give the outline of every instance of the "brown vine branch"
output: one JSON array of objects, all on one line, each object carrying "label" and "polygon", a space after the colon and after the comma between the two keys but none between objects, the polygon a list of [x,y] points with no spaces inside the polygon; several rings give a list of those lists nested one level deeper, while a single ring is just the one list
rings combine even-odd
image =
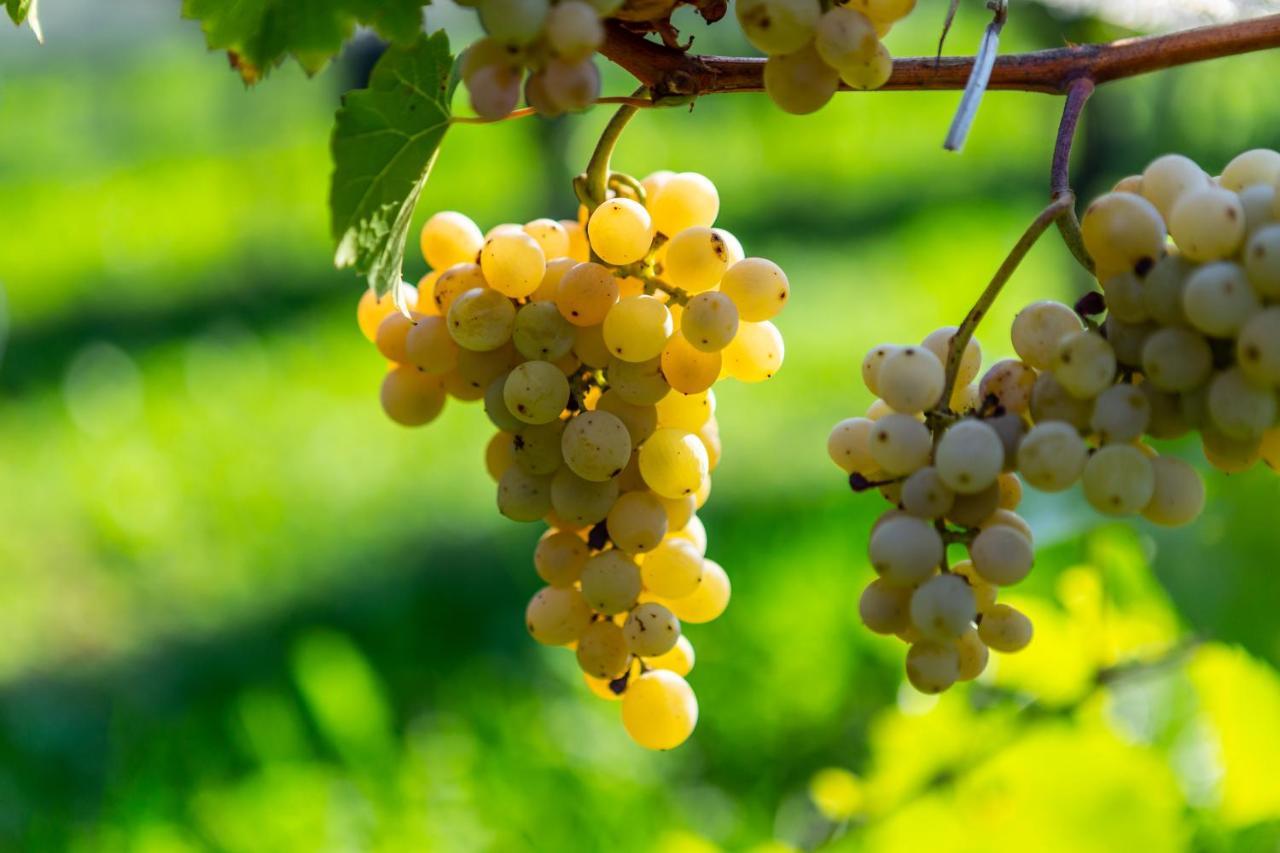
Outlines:
[{"label": "brown vine branch", "polygon": [[[1280,46],[1280,13],[1233,23],[1202,27],[1165,35],[1127,39],[1103,44],[1080,45],[998,57],[994,64],[987,89],[1066,94],[1073,81],[1084,76],[1099,84],[1178,66]],[[688,54],[653,42],[611,21],[602,53],[661,96],[691,96],[718,93],[763,91],[763,59]],[[963,90],[974,68],[973,57],[926,57],[896,59],[892,76],[881,90],[896,91]]]}]

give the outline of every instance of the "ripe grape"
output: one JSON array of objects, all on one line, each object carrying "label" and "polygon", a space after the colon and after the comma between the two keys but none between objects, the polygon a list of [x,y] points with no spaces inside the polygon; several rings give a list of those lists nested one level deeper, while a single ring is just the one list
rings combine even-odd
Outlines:
[{"label": "ripe grape", "polygon": [[1168,221],[1170,235],[1185,257],[1194,261],[1213,261],[1229,257],[1239,249],[1245,237],[1245,220],[1243,208],[1237,195],[1228,189],[1210,185],[1183,193],[1172,208]]},{"label": "ripe grape", "polygon": [[709,462],[706,450],[700,440],[690,432],[672,428],[659,428],[640,446],[639,461],[640,471],[645,483],[656,493],[667,498],[674,498],[698,492],[709,471]]},{"label": "ripe grape", "polygon": [[538,591],[529,602],[526,611],[526,625],[529,632],[537,642],[549,645],[564,645],[576,641],[591,623],[591,610],[580,591],[572,587],[560,588],[548,586]]},{"label": "ripe grape", "polygon": [[1012,344],[1019,357],[1033,368],[1043,371],[1051,368],[1059,343],[1066,337],[1081,330],[1080,318],[1069,307],[1053,301],[1043,301],[1033,303],[1022,309],[1016,316],[1013,322],[1011,337]]},{"label": "ripe grape", "polygon": [[668,520],[666,508],[656,496],[646,490],[623,493],[607,513],[607,528],[610,539],[618,548],[632,554],[652,551],[661,543],[667,532]]},{"label": "ripe grape", "polygon": [[781,268],[771,261],[763,258],[744,258],[727,269],[720,283],[720,291],[732,301],[742,319],[752,322],[757,322],[771,319],[779,313],[785,305],[790,295],[789,281]]},{"label": "ripe grape", "polygon": [[937,519],[946,515],[953,505],[956,497],[955,493],[943,480],[936,468],[930,466],[919,469],[909,476],[902,485],[901,496],[901,505],[906,512],[917,517],[927,519]]},{"label": "ripe grape", "polygon": [[1101,444],[1128,443],[1137,439],[1146,431],[1150,418],[1150,406],[1147,396],[1135,385],[1121,384],[1110,387],[1096,398],[1090,425]]},{"label": "ripe grape", "polygon": [[1002,471],[1004,463],[1004,447],[995,430],[980,420],[966,419],[951,426],[943,434],[935,450],[935,466],[940,478],[953,492],[968,494],[979,492],[991,486]]},{"label": "ripe grape", "polygon": [[644,556],[641,568],[644,587],[653,593],[668,599],[680,599],[692,595],[697,589],[703,577],[704,559],[695,544],[686,539],[670,537]]},{"label": "ripe grape", "polygon": [[623,628],[628,649],[637,656],[650,657],[664,654],[672,649],[681,635],[680,623],[676,616],[664,605],[653,602],[647,602],[639,605],[630,613]]},{"label": "ripe grape", "polygon": [[1111,193],[1098,197],[1086,210],[1081,221],[1081,234],[1086,249],[1100,271],[1100,278],[1104,278],[1109,274],[1152,265],[1164,253],[1165,235],[1164,221],[1156,207],[1142,197],[1128,193]]},{"label": "ripe grape", "polygon": [[656,750],[673,749],[686,741],[696,725],[698,714],[698,705],[692,690],[684,679],[672,671],[655,669],[641,675],[630,682],[622,700],[622,719],[627,732],[639,745]]},{"label": "ripe grape", "polygon": [[[729,579],[723,568],[713,560],[704,559],[702,565],[702,573],[700,581],[693,592],[686,596],[670,599],[667,603],[674,614],[683,622],[693,624],[700,624],[712,621],[720,616],[727,607],[731,594],[731,587]],[[645,558],[647,562],[652,558],[652,554]]]},{"label": "ripe grape", "polygon": [[1170,154],[1158,158],[1148,165],[1141,177],[1141,194],[1154,205],[1167,221],[1177,201],[1189,191],[1207,188],[1212,184],[1208,176],[1194,161],[1182,155]]},{"label": "ripe grape", "polygon": [[616,478],[602,481],[588,480],[580,477],[567,467],[560,467],[552,476],[550,488],[550,500],[552,509],[559,518],[579,527],[591,526],[605,520],[611,508],[619,498],[620,487]]},{"label": "ripe grape", "polygon": [[594,610],[607,615],[629,610],[634,604],[641,591],[641,580],[638,565],[620,550],[606,550],[589,558],[583,568],[581,576],[582,595]]},{"label": "ripe grape", "polygon": [[739,327],[739,311],[732,298],[722,291],[708,291],[693,296],[686,305],[681,316],[681,332],[690,345],[703,352],[714,353],[724,349],[733,339]]},{"label": "ripe grape", "polygon": [[627,671],[630,660],[630,656],[627,639],[622,628],[608,620],[600,620],[591,623],[580,635],[577,643],[576,656],[581,669],[589,676],[599,679],[611,679],[620,676]]},{"label": "ripe grape", "polygon": [[1259,300],[1247,281],[1242,268],[1233,262],[1216,262],[1203,265],[1188,278],[1182,294],[1183,308],[1190,324],[1210,337],[1228,337],[1236,335],[1248,318],[1260,310]]},{"label": "ripe grape", "polygon": [[[766,93],[779,107],[789,113],[801,115],[814,112],[826,104],[838,89],[841,78],[840,71],[826,64],[810,41],[793,52],[773,53],[766,61],[764,71],[764,85]],[[809,0],[794,0],[794,2],[809,2]],[[776,2],[776,0],[763,0],[763,2]]]},{"label": "ripe grape", "polygon": [[447,321],[450,334],[459,346],[474,351],[488,351],[497,349],[510,340],[514,325],[516,309],[511,300],[496,290],[475,288],[459,295],[448,309]]},{"label": "ripe grape", "polygon": [[538,241],[527,233],[522,231],[501,233],[488,238],[480,254],[480,267],[486,281],[493,290],[512,298],[522,298],[530,295],[538,288],[546,272],[546,257]]},{"label": "ripe grape", "polygon": [[870,582],[861,595],[859,602],[859,614],[862,621],[872,632],[888,635],[895,634],[907,628],[911,621],[910,609],[913,591],[910,587],[893,586],[880,577]]},{"label": "ripe grape", "polygon": [[1197,471],[1187,463],[1174,457],[1160,456],[1150,461],[1154,477],[1154,487],[1152,496],[1141,512],[1146,519],[1162,526],[1174,527],[1188,524],[1199,516],[1203,509],[1205,501],[1204,483]]},{"label": "ripe grape", "polygon": [[832,430],[828,439],[828,452],[832,460],[848,473],[870,474],[878,466],[870,452],[870,436],[875,423],[866,418],[849,418],[837,424]]},{"label": "ripe grape", "polygon": [[869,544],[869,559],[876,572],[888,583],[898,586],[912,586],[929,577],[941,562],[943,554],[943,543],[937,531],[927,521],[903,514],[886,520],[873,532]]},{"label": "ripe grape", "polygon": [[1251,381],[1257,384],[1274,387],[1280,384],[1280,307],[1269,307],[1252,316],[1242,327],[1236,342],[1236,356],[1239,367]]},{"label": "ripe grape", "polygon": [[587,543],[576,534],[568,531],[550,530],[540,540],[534,552],[534,565],[539,576],[552,587],[569,588],[578,581],[589,554]]},{"label": "ripe grape", "polygon": [[1004,604],[997,604],[985,613],[978,627],[978,635],[985,645],[999,652],[1012,653],[1023,650],[1030,642],[1033,631],[1031,621],[1023,614],[1014,608]]},{"label": "ripe grape", "polygon": [[626,362],[644,362],[659,356],[672,332],[672,321],[670,312],[665,305],[653,296],[639,295],[623,298],[610,309],[604,320],[603,327],[604,340],[613,356]]},{"label": "ripe grape", "polygon": [[876,378],[881,397],[896,411],[906,414],[922,412],[938,402],[944,386],[944,366],[933,353],[923,347],[909,346],[900,348],[887,356],[881,365]]},{"label": "ripe grape", "polygon": [[869,451],[878,468],[891,475],[898,476],[910,474],[926,465],[932,448],[932,440],[928,429],[923,423],[908,415],[890,414],[873,423],[869,440]]},{"label": "ripe grape", "polygon": [[772,377],[781,367],[785,354],[785,346],[780,332],[771,321],[741,323],[736,335],[723,350],[723,368],[728,375],[743,382],[750,383],[762,382]]},{"label": "ripe grape", "polygon": [[947,689],[959,679],[959,653],[955,643],[946,641],[922,640],[911,645],[906,658],[906,671],[909,682],[920,692],[928,694],[938,693]]},{"label": "ripe grape", "polygon": [[665,247],[664,273],[671,283],[691,293],[700,293],[716,286],[721,280],[728,266],[728,254],[727,245],[719,230],[704,226],[693,226],[676,233]]},{"label": "ripe grape", "polygon": [[503,387],[502,397],[507,409],[519,420],[531,424],[543,424],[556,420],[564,409],[569,397],[569,386],[565,375],[555,365],[545,361],[527,361],[514,368],[507,377]]},{"label": "ripe grape", "polygon": [[624,198],[615,198],[602,204],[592,213],[587,227],[591,248],[608,264],[619,266],[633,263],[642,259],[648,253],[654,234],[654,223],[648,210],[637,202]]},{"label": "ripe grape", "polygon": [[1069,488],[1082,474],[1088,459],[1088,449],[1075,428],[1067,423],[1047,421],[1038,424],[1030,430],[1019,447],[1017,459],[1018,470],[1030,485],[1043,491],[1054,492]]},{"label": "ripe grape", "polygon": [[533,522],[541,519],[551,511],[551,475],[531,475],[518,466],[513,466],[504,472],[499,482],[497,497],[498,510],[505,516],[515,521],[524,522]]},{"label": "ripe grape", "polygon": [[460,263],[475,263],[484,243],[483,235],[475,223],[464,214],[453,211],[442,211],[433,215],[424,223],[420,236],[420,249],[429,266],[436,270],[442,270]]},{"label": "ripe grape", "polygon": [[821,14],[821,7],[818,0],[740,0],[735,7],[737,18],[748,41],[758,50],[770,56],[794,52],[802,48],[812,40]]},{"label": "ripe grape", "polygon": [[1016,528],[997,524],[980,531],[969,546],[970,557],[975,571],[986,581],[997,586],[1016,584],[1027,576],[1034,562],[1034,553],[1031,541]]},{"label": "ripe grape", "polygon": [[569,421],[563,433],[562,450],[566,465],[578,476],[590,481],[604,481],[616,476],[622,471],[631,455],[632,447],[629,432],[621,420],[616,416],[603,411],[581,413]]},{"label": "ripe grape", "polygon": [[704,176],[696,173],[686,172],[672,175],[663,182],[648,200],[648,208],[653,218],[653,226],[658,232],[671,237],[688,228],[699,226],[712,227],[719,211],[719,195],[713,183]]},{"label": "ripe grape", "polygon": [[1154,488],[1154,475],[1151,464],[1146,455],[1132,445],[1107,445],[1096,451],[1089,459],[1081,478],[1085,499],[1100,513],[1112,516],[1132,515],[1138,513],[1150,502]]},{"label": "ripe grape", "polygon": [[937,640],[952,640],[958,638],[969,629],[977,613],[976,599],[973,592],[965,580],[953,574],[935,575],[916,588],[911,597],[910,606],[911,623],[926,637]]},{"label": "ripe grape", "polygon": [[390,419],[404,426],[419,426],[428,423],[440,415],[447,396],[439,378],[429,375],[408,366],[397,366],[388,372],[384,378],[381,389],[381,403],[384,411]]}]

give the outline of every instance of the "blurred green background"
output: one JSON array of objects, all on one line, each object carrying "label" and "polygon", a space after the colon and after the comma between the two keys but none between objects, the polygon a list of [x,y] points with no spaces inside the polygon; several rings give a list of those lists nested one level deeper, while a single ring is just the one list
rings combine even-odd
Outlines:
[{"label": "blurred green background", "polygon": [[[440,422],[417,432],[394,427],[377,407],[381,361],[354,326],[358,280],[331,268],[326,215],[329,125],[339,96],[369,57],[359,48],[312,81],[289,65],[249,92],[171,2],[49,3],[43,49],[26,32],[0,26],[0,270],[8,337],[0,369],[0,849],[112,851],[407,850],[829,850],[1280,850],[1280,581],[1276,569],[1280,483],[1268,470],[1230,478],[1208,472],[1209,509],[1186,531],[1099,522],[1073,494],[1026,501],[1041,551],[1036,573],[1012,598],[1034,615],[1038,638],[1025,655],[999,660],[982,683],[928,702],[902,687],[900,646],[859,628],[855,600],[870,573],[862,553],[877,500],[853,496],[824,453],[828,427],[870,403],[855,369],[865,349],[956,322],[1044,199],[1058,100],[1037,95],[991,94],[962,156],[940,150],[956,94],[842,95],[813,118],[783,116],[762,96],[729,96],[638,117],[622,140],[616,166],[640,175],[660,168],[703,171],[721,188],[723,225],[790,272],[795,300],[781,320],[788,362],[772,383],[718,389],[725,453],[705,515],[712,556],[728,568],[736,592],[724,619],[691,629],[702,718],[693,740],[673,754],[649,754],[630,744],[611,705],[589,695],[569,654],[537,647],[523,632],[522,607],[537,585],[529,555],[540,530],[498,517],[481,455],[490,428],[478,407],[450,404]],[[1280,57],[1255,54],[1105,87],[1089,107],[1078,146],[1076,186],[1087,197],[1166,150],[1184,151],[1213,172],[1243,148],[1280,145],[1280,110],[1270,88]],[[484,225],[573,212],[567,178],[583,165],[608,112],[545,121],[452,129],[419,210],[462,209]],[[1087,286],[1060,244],[1048,239],[1033,252],[980,334],[990,359],[1005,355],[1011,314],[1032,298],[1070,298]],[[1018,7],[1002,47],[1006,51],[1117,36],[1099,24]],[[1094,674],[1119,662],[1156,658],[1194,634],[1205,641],[1173,666],[1100,687]],[[943,4],[924,4],[887,42],[897,54],[930,52]],[[704,51],[746,52],[732,23],[707,30],[678,15]],[[465,42],[476,32],[470,13],[433,6],[427,20]],[[965,4],[950,49],[974,46],[985,14]],[[610,71],[606,92],[625,93],[629,80]]]}]

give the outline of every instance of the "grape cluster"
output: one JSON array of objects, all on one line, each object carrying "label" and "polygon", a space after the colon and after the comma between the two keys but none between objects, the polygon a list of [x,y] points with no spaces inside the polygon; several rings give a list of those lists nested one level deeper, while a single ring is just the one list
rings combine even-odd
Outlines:
[{"label": "grape cluster", "polygon": [[546,585],[529,601],[527,628],[538,642],[573,648],[592,692],[621,702],[624,727],[643,747],[669,750],[686,740],[697,721],[697,701],[685,680],[695,656],[680,624],[710,622],[726,609],[731,587],[723,567],[706,557],[706,533],[696,513],[707,499],[721,452],[712,385],[723,376],[754,383],[771,377],[783,363],[783,340],[771,320],[787,304],[790,284],[780,267],[763,258],[745,258],[737,238],[714,225],[720,202],[713,183],[699,174],[662,172],[643,180],[616,180],[614,194],[579,221],[538,220],[493,228],[486,236],[464,215],[448,211],[429,218],[421,234],[422,251],[433,271],[401,295],[416,308],[407,315],[393,309],[391,297],[364,296],[358,313],[361,327],[391,365],[382,385],[382,404],[389,418],[404,425],[424,424],[439,415],[447,396],[482,402],[497,431],[486,450],[486,466],[497,483],[497,508],[512,520],[549,524],[534,553],[535,569]]},{"label": "grape cluster", "polygon": [[881,88],[892,74],[892,58],[881,41],[893,25],[913,11],[916,0],[850,0],[843,4],[825,4],[816,0],[737,0],[736,15],[750,44],[768,56],[764,72],[765,92],[785,111],[803,115],[818,110],[832,98],[841,82],[853,89],[866,90]]},{"label": "grape cluster", "polygon": [[474,3],[487,36],[472,44],[462,55],[459,74],[466,85],[474,111],[483,118],[499,119],[517,108],[522,92],[528,105],[547,117],[588,108],[600,94],[601,78],[593,57],[605,39],[602,20],[622,8],[621,0],[480,0]]},{"label": "grape cluster", "polygon": [[[1043,492],[1061,492],[1079,483],[1085,500],[1100,514],[1114,517],[1140,515],[1160,526],[1181,526],[1194,520],[1203,509],[1206,494],[1199,473],[1182,459],[1158,454],[1149,443],[1198,432],[1208,462],[1225,473],[1243,471],[1261,459],[1280,467],[1280,303],[1280,152],[1257,150],[1240,155],[1213,179],[1185,156],[1163,156],[1088,207],[1080,225],[1103,290],[1073,307],[1050,301],[1035,302],[1016,314],[1010,337],[1018,358],[998,361],[981,376],[981,348],[971,339],[956,357],[954,390],[947,396],[946,374],[956,328],[938,329],[917,346],[876,346],[861,366],[863,381],[878,398],[865,417],[844,420],[830,433],[828,451],[859,491],[876,486],[893,507],[876,521],[869,542],[869,559],[878,576],[862,593],[859,608],[862,621],[874,632],[897,635],[910,645],[906,660],[908,681],[922,692],[937,692],[982,673],[990,651],[1017,652],[1031,641],[1032,625],[1025,615],[997,600],[999,589],[1025,579],[1034,562],[1032,530],[1016,512],[1024,483]],[[968,558],[951,566],[946,555],[950,545],[964,545]]]}]

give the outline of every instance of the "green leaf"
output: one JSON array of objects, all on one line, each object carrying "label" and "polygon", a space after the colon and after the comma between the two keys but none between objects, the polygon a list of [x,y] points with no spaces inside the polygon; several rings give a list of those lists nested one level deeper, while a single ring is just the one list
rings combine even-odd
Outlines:
[{"label": "green leaf", "polygon": [[[421,33],[422,9],[430,0],[254,0],[183,0],[182,16],[200,20],[210,50],[227,50],[247,83],[255,82],[291,54],[308,73],[315,73],[322,69],[352,35],[357,24],[373,26],[385,37],[397,43],[408,43]],[[22,0],[5,0],[11,4]]]},{"label": "green leaf", "polygon": [[447,36],[442,30],[407,47],[391,47],[374,67],[368,89],[350,92],[338,110],[331,145],[334,162],[330,199],[332,233],[337,245],[335,263],[339,268],[354,267],[380,296],[400,281],[406,240],[411,217],[450,121],[450,102],[456,85]]},{"label": "green leaf", "polygon": [[24,21],[29,24],[38,42],[43,43],[44,39],[38,15],[38,0],[4,0],[5,8],[9,16],[15,25],[21,25]]}]

